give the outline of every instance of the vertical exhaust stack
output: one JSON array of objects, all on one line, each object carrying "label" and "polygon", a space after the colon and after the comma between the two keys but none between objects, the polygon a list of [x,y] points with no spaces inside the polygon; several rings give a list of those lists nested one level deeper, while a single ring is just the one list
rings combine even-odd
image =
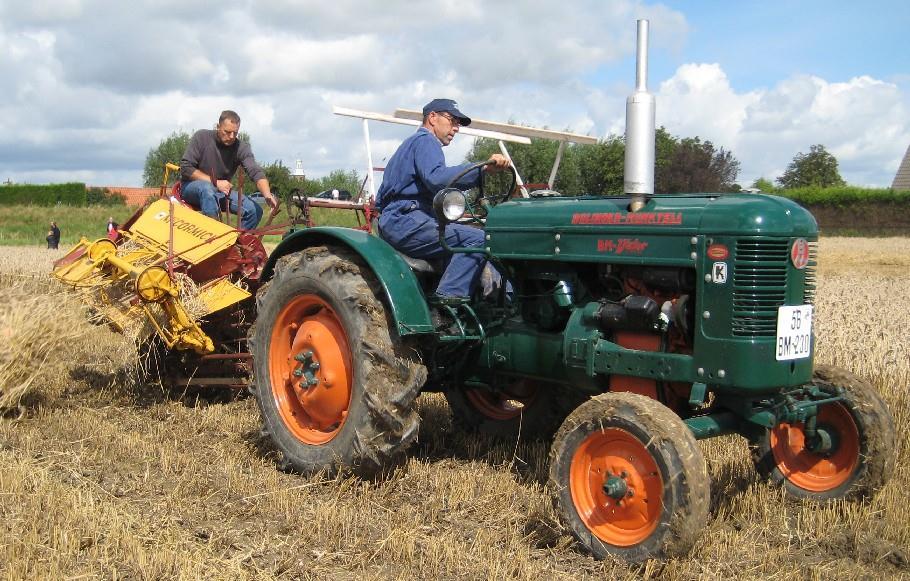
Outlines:
[{"label": "vertical exhaust stack", "polygon": [[637,31],[636,86],[632,95],[627,98],[626,117],[624,178],[624,192],[631,197],[629,209],[634,212],[639,210],[646,204],[647,196],[654,194],[655,140],[655,118],[656,104],[655,97],[647,90],[647,61],[649,20],[637,20]]}]

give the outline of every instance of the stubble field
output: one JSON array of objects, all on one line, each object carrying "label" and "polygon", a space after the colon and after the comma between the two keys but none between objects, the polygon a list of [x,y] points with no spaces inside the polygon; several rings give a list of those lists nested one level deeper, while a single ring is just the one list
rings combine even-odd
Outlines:
[{"label": "stubble field", "polygon": [[437,579],[554,579],[658,577],[672,579],[870,579],[910,577],[910,529],[905,492],[910,485],[910,394],[910,308],[910,239],[823,238],[820,244],[819,286],[816,305],[817,362],[840,365],[870,379],[890,406],[897,428],[897,468],[891,483],[871,502],[821,505],[792,501],[756,477],[744,442],[731,436],[702,442],[712,481],[711,517],[700,541],[688,557],[634,568],[615,562],[597,562],[578,551],[569,535],[561,529],[544,486],[547,447],[540,443],[493,441],[453,430],[446,402],[439,395],[420,396],[422,428],[406,464],[383,482],[301,477],[280,472],[269,446],[259,438],[259,416],[253,399],[213,397],[203,393],[171,393],[134,381],[143,354],[105,328],[84,323],[79,306],[47,279],[52,258],[63,254],[39,248],[0,248],[0,391],[0,405],[18,385],[32,393],[25,406],[8,411],[0,423],[0,576],[11,579]]}]

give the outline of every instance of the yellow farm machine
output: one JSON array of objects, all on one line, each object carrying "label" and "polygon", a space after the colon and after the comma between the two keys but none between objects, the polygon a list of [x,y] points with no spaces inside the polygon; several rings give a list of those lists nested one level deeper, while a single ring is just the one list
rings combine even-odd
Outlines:
[{"label": "yellow farm machine", "polygon": [[[112,236],[92,241],[84,238],[54,265],[53,277],[76,289],[102,320],[118,331],[137,338],[157,336],[166,348],[165,352],[183,358],[183,370],[193,369],[184,377],[169,377],[187,384],[243,385],[248,368],[245,341],[248,300],[258,287],[260,273],[268,256],[261,242],[264,231],[241,231],[221,221],[208,217],[188,206],[179,198],[179,186],[175,185],[172,191],[138,211]],[[179,169],[168,163],[165,173],[165,185],[169,171]]]},{"label": "yellow farm machine", "polygon": [[293,231],[296,224],[312,226],[311,205],[359,211],[363,230],[369,230],[372,207],[367,203],[288,196],[289,223],[271,226],[274,212],[258,230],[238,230],[239,220],[224,214],[217,219],[206,216],[181,200],[179,181],[170,186],[168,177],[180,167],[167,163],[159,197],[138,211],[109,237],[92,241],[84,238],[54,265],[52,276],[76,290],[104,324],[139,341],[154,338],[165,348],[156,351],[158,378],[174,386],[207,385],[247,388],[252,367],[246,341],[255,313],[252,297],[256,294],[268,256],[261,239],[267,234]]}]

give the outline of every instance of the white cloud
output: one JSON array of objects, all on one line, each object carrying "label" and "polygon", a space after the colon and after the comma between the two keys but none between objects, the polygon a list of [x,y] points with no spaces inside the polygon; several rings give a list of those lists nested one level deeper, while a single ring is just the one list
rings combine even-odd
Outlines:
[{"label": "white cloud", "polygon": [[687,64],[678,68],[673,77],[661,83],[658,95],[658,124],[663,123],[672,134],[687,136],[697,135],[733,152],[742,165],[741,182],[748,183],[759,177],[773,179],[780,176],[797,152],[808,152],[810,144],[823,144],[838,160],[842,176],[851,184],[888,187],[910,138],[910,109],[907,96],[896,85],[864,76],[833,83],[814,76],[798,76],[786,79],[771,88],[739,93],[732,89],[725,73],[718,64]]},{"label": "white cloud", "polygon": [[[419,108],[434,96],[457,98],[469,116],[605,135],[623,132],[622,116],[634,73],[626,67],[635,47],[635,18],[650,18],[652,59],[679,56],[691,32],[683,13],[641,0],[526,0],[518,4],[483,0],[388,0],[384,2],[265,0],[229,5],[211,0],[138,0],[132,3],[113,0],[0,0],[0,180],[82,179],[94,183],[111,180],[124,185],[139,185],[146,152],[173,131],[211,127],[222,108],[238,110],[260,161],[303,159],[308,175],[319,176],[333,169],[365,167],[361,124],[331,114],[331,104],[389,113],[397,107]],[[674,135],[699,135],[731,150],[743,164],[743,179],[778,176],[794,154],[820,142],[840,159],[843,174],[849,181],[887,185],[910,139],[907,87],[867,77],[836,83],[809,76],[793,76],[767,89],[734,90],[721,64],[685,64],[662,83],[652,77],[652,86],[659,87],[658,118]],[[375,163],[390,155],[410,127],[371,124]],[[458,161],[472,142],[462,135],[446,150],[450,162]]]},{"label": "white cloud", "polygon": [[22,3],[13,1],[0,3],[0,14],[6,18],[13,18],[21,23],[37,25],[60,22],[64,22],[76,19],[84,13],[85,3],[81,0],[31,0],[30,2]]},{"label": "white cloud", "polygon": [[[376,36],[366,34],[329,40],[316,41],[290,36],[269,34],[256,36],[246,42],[243,51],[248,63],[248,69],[244,77],[245,84],[251,90],[259,92],[280,91],[291,88],[311,86],[351,90],[364,86],[375,86],[384,80],[397,77],[399,58],[385,50]],[[272,55],[267,60],[262,55]]]},{"label": "white cloud", "polygon": [[666,126],[671,133],[686,136],[698,135],[728,149],[736,149],[738,139],[747,117],[746,111],[759,97],[757,92],[738,94],[731,88],[727,76],[718,64],[687,64],[678,68],[674,76],[659,85],[657,122]]}]

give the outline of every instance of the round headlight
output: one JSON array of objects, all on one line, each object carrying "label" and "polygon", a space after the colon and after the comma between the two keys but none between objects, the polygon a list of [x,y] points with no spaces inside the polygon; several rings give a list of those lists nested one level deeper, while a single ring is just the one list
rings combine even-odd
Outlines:
[{"label": "round headlight", "polygon": [[459,219],[464,215],[466,207],[466,198],[462,191],[457,191],[448,192],[443,201],[443,213],[449,221],[455,221]]},{"label": "round headlight", "polygon": [[439,192],[434,199],[434,209],[437,215],[437,219],[443,219],[448,222],[452,222],[458,220],[464,215],[466,207],[466,199],[463,192],[454,188],[448,188]]}]

